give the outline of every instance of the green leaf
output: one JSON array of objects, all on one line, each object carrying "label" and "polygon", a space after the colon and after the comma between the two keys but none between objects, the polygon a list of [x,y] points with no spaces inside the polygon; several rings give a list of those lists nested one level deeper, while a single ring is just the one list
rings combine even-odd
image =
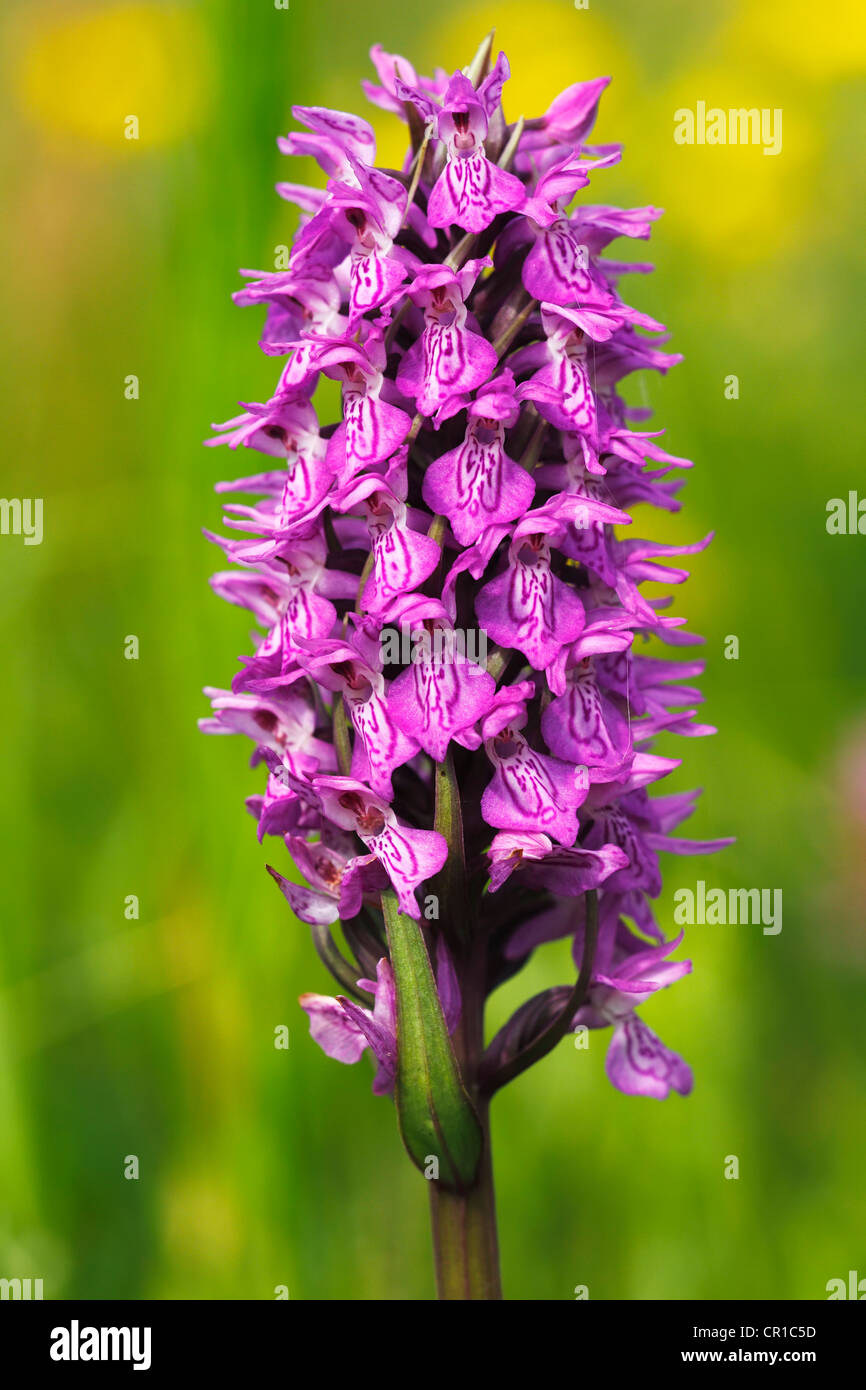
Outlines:
[{"label": "green leaf", "polygon": [[495,29],[492,29],[483,39],[471,62],[464,71],[476,89],[490,70],[493,44],[495,36]]},{"label": "green leaf", "polygon": [[344,776],[351,776],[352,754],[352,745],[349,732],[349,725],[344,702],[342,694],[338,693],[334,695],[333,710],[333,739],[340,773]]},{"label": "green leaf", "polygon": [[399,910],[395,894],[390,889],[381,895],[397,994],[397,1043],[398,1059],[395,1095],[400,1132],[410,1157],[420,1170],[430,1172],[430,1158],[438,1159],[438,1179],[443,1186],[461,1191],[471,1188],[476,1178],[484,1141],[481,1126],[462,1081],[445,1022],[425,941],[419,923]]},{"label": "green leaf", "polygon": [[449,940],[456,942],[465,941],[470,934],[469,912],[466,885],[466,868],[460,791],[455,774],[452,754],[449,748],[444,762],[436,764],[434,770],[435,803],[434,816],[434,829],[444,836],[448,846],[448,855],[443,868],[431,884],[432,891],[439,896],[442,915],[442,928]]}]

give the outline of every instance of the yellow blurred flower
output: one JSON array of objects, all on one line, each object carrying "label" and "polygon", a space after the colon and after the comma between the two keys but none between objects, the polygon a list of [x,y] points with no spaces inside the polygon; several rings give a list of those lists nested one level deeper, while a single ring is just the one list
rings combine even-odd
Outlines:
[{"label": "yellow blurred flower", "polygon": [[866,70],[866,13],[861,0],[833,0],[822,6],[816,6],[812,0],[763,0],[757,5],[753,1],[742,5],[732,24],[730,35],[737,49],[758,58],[774,58],[791,69],[812,80],[833,80]]},{"label": "yellow blurred flower", "polygon": [[17,94],[21,109],[51,134],[59,133],[120,154],[132,143],[126,131],[135,129],[128,118],[137,117],[137,136],[144,148],[177,142],[199,124],[209,105],[212,71],[212,51],[199,17],[190,9],[139,3],[87,9],[59,17],[37,7],[19,13],[13,47],[21,56],[17,71]]},{"label": "yellow blurred flower", "polygon": [[[667,209],[666,229],[735,265],[768,259],[807,236],[807,215],[813,196],[811,180],[821,143],[805,99],[788,77],[754,66],[718,64],[681,70],[663,93],[652,98],[656,114],[651,148],[656,180],[653,198]],[[677,143],[674,138],[676,112],[689,111],[697,115],[698,102],[703,102],[706,122],[710,122],[713,109],[725,112],[724,132],[729,143]],[[755,143],[732,143],[730,111],[765,111],[765,128]],[[781,143],[777,153],[765,152],[775,132]],[[648,148],[632,151],[644,163]]]}]

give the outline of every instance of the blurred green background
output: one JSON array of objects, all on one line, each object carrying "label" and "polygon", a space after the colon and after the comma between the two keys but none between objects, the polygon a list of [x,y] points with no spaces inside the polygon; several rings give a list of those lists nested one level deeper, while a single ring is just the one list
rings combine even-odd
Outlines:
[{"label": "blurred green background", "polygon": [[[295,217],[272,191],[277,178],[322,180],[311,161],[285,161],[275,147],[295,101],[374,113],[383,164],[399,158],[404,128],[362,101],[370,43],[405,53],[424,72],[466,62],[491,24],[513,62],[506,111],[537,115],[568,82],[613,73],[595,136],[626,143],[623,165],[594,179],[592,201],[664,206],[649,252],[658,273],[626,281],[626,298],[669,324],[686,361],[668,378],[635,383],[632,399],[653,404],[670,448],[697,460],[680,516],[640,520],[667,541],[718,533],[674,607],[707,637],[706,711],[719,736],[659,746],[686,760],[669,787],[706,787],[689,835],[737,834],[724,856],[666,861],[661,920],[672,935],[672,892],[695,883],[783,889],[784,928],[693,926],[686,939],[695,974],[645,1007],[644,1016],[695,1068],[694,1096],[661,1104],[619,1095],[603,1076],[604,1033],[583,1053],[566,1044],[496,1099],[493,1122],[505,1289],[511,1299],[570,1299],[579,1283],[595,1298],[823,1298],[828,1279],[866,1268],[864,1157],[866,730],[863,537],[826,534],[826,502],[862,488],[863,225],[856,217],[866,158],[862,95],[866,24],[853,3],[594,0],[586,11],[567,1],[354,6],[333,1],[79,4],[9,3],[2,22],[5,330],[0,343],[7,394],[3,495],[45,498],[44,544],[1,537],[4,731],[2,987],[0,991],[0,1276],[44,1277],[46,1296],[270,1299],[281,1284],[297,1299],[426,1299],[433,1295],[424,1183],[400,1151],[391,1104],[370,1096],[370,1069],[330,1062],[309,1039],[297,994],[331,987],[307,937],[263,872],[266,856],[286,868],[276,841],[260,848],[242,798],[260,787],[242,740],[199,737],[203,684],[227,685],[248,639],[246,615],[215,600],[206,581],[219,556],[199,533],[219,520],[212,488],[230,459],[199,447],[210,423],[271,392],[277,367],[255,348],[260,314],[231,305],[239,266],[269,268]],[[783,151],[674,144],[673,111],[697,103],[783,109]],[[491,1004],[491,1028],[526,994],[570,977],[566,950],[553,944]],[[726,1155],[739,1156],[740,1180],[724,1180]],[[291,1029],[288,1052],[272,1045],[277,1024]],[[139,637],[140,659],[123,659],[127,635]],[[723,659],[726,636],[739,637],[739,660]],[[124,398],[127,375],[140,377],[140,399]],[[139,141],[122,136],[129,114],[140,119]],[[128,894],[140,896],[139,920],[123,915]],[[139,1181],[123,1178],[129,1154],[140,1159]],[[739,400],[724,397],[728,375],[739,377]]]}]

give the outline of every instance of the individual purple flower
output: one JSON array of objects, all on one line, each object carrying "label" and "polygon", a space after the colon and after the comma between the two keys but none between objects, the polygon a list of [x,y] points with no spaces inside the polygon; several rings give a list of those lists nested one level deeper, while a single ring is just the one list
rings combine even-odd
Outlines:
[{"label": "individual purple flower", "polygon": [[655,992],[691,972],[692,961],[667,961],[666,957],[676,948],[681,938],[642,949],[619,922],[606,969],[595,969],[587,1003],[574,1016],[573,1026],[603,1027],[612,1025],[613,1031],[606,1059],[606,1072],[613,1085],[626,1094],[666,1099],[672,1089],[687,1096],[693,1088],[693,1073],[682,1058],[668,1048],[636,1013],[635,1009]]},{"label": "individual purple flower", "polygon": [[395,768],[406,762],[418,752],[419,743],[398,725],[391,713],[391,699],[386,694],[384,678],[376,663],[349,640],[335,639],[327,641],[306,642],[298,663],[324,688],[341,694],[343,702],[358,736],[353,749],[352,774],[370,786],[373,791],[390,801],[392,797],[391,775]]},{"label": "individual purple flower", "polygon": [[330,439],[327,457],[330,465],[343,481],[361,469],[381,463],[391,455],[405,439],[411,427],[411,419],[403,410],[381,398],[385,357],[380,333],[370,333],[364,346],[347,337],[338,339],[307,339],[297,345],[281,379],[283,390],[310,390],[317,373],[322,372],[342,382],[343,420]]},{"label": "individual purple flower", "polygon": [[595,167],[604,167],[617,161],[618,153],[592,162],[569,155],[543,175],[523,210],[534,233],[535,241],[523,265],[522,278],[526,291],[539,300],[562,306],[596,304],[601,312],[615,303],[609,287],[593,266],[588,248],[581,238],[579,225],[569,219],[565,210],[576,192],[588,183],[590,170]]},{"label": "individual purple flower", "polygon": [[407,286],[406,293],[424,312],[423,333],[403,357],[396,379],[398,389],[416,401],[417,411],[429,417],[454,397],[473,390],[487,380],[496,367],[497,355],[493,345],[467,325],[468,315],[466,300],[482,266],[490,264],[489,260],[468,260],[459,272],[440,265],[425,266]]},{"label": "individual purple flower", "polygon": [[227,524],[241,525],[242,529],[277,535],[287,534],[293,527],[317,514],[334,483],[334,474],[327,460],[327,442],[320,437],[315,410],[305,396],[276,397],[265,405],[248,405],[245,413],[215,428],[230,431],[205,442],[212,445],[227,442],[232,450],[242,445],[284,461],[285,468],[217,485],[217,491],[223,493],[240,491],[263,494],[265,500],[258,508],[229,504],[227,512],[229,518],[245,518],[249,525],[227,519]]},{"label": "individual purple flower", "polygon": [[283,832],[285,843],[297,868],[308,882],[304,885],[287,879],[269,865],[268,870],[299,919],[313,926],[332,925],[340,921],[341,911],[349,918],[358,914],[366,901],[374,902],[388,882],[387,876],[378,861],[363,866],[359,873],[353,865],[356,857],[353,837],[317,816],[320,839],[310,842],[291,828]]},{"label": "individual purple flower", "polygon": [[591,658],[586,657],[566,675],[566,691],[552,700],[543,711],[541,723],[542,734],[548,746],[556,756],[586,766],[592,780],[611,780],[629,764],[634,756],[628,718],[600,688],[592,668]]},{"label": "individual purple flower", "polygon": [[361,594],[361,605],[371,613],[379,614],[396,596],[414,589],[429,577],[440,561],[441,549],[435,539],[414,529],[405,501],[377,475],[369,475],[354,482],[343,495],[343,504],[346,508],[359,506],[363,508],[372,547],[372,570]]},{"label": "individual purple flower", "polygon": [[585,622],[585,609],[576,591],[555,575],[551,567],[550,536],[561,531],[561,523],[552,516],[538,512],[527,515],[514,527],[505,570],[481,589],[476,600],[476,611],[479,619],[493,639],[502,646],[516,648],[524,654],[532,667],[541,670],[550,665],[562,647],[578,638]]},{"label": "individual purple flower", "polygon": [[[357,1062],[369,1046],[376,1060],[377,1069],[372,1088],[375,1095],[391,1094],[395,1083],[397,1055],[396,994],[393,972],[386,957],[377,962],[377,980],[359,979],[358,987],[374,996],[372,1010],[342,996],[335,998],[309,993],[301,996],[299,1001],[310,1019],[310,1034],[328,1056],[348,1064]],[[438,950],[436,982],[448,1032],[453,1033],[459,1023],[461,1010],[459,988],[450,955],[441,938]]]},{"label": "individual purple flower", "polygon": [[375,858],[382,864],[397,894],[402,912],[416,918],[421,916],[414,892],[420,885],[437,874],[447,858],[447,843],[441,834],[401,824],[386,801],[367,789],[364,784],[350,777],[324,776],[313,778],[313,786],[322,803],[324,814],[338,826],[355,832],[371,852],[365,862]]},{"label": "individual purple flower", "polygon": [[483,729],[486,750],[495,772],[481,799],[481,813],[487,825],[497,829],[516,831],[530,831],[539,828],[561,845],[572,846],[578,831],[577,809],[586,797],[589,784],[586,769],[551,757],[532,748],[522,732],[526,722],[524,699],[516,699],[501,705],[486,718]]},{"label": "individual purple flower", "polygon": [[610,875],[626,865],[628,861],[622,850],[613,845],[605,846],[599,851],[592,851],[579,847],[562,847],[554,844],[548,835],[536,832],[503,832],[494,835],[489,852],[490,870],[490,892],[498,891],[513,873],[518,872],[526,886],[550,890],[568,898],[577,897],[600,886]]},{"label": "individual purple flower", "polygon": [[373,104],[396,115],[403,120],[407,119],[405,101],[398,93],[398,81],[433,97],[441,97],[448,84],[448,75],[440,68],[434,78],[419,77],[411,63],[403,56],[389,53],[379,44],[374,44],[370,51],[370,57],[379,78],[379,85],[364,79],[361,83],[364,93]]},{"label": "individual purple flower", "polygon": [[515,423],[519,410],[512,373],[508,371],[480,389],[467,410],[467,427],[463,442],[434,461],[426,471],[423,486],[424,500],[432,510],[446,516],[459,545],[470,546],[489,525],[513,521],[527,511],[534,497],[535,483],[527,470],[506,456],[504,444],[506,427]]},{"label": "individual purple flower", "polygon": [[304,266],[296,266],[290,271],[265,272],[245,271],[248,283],[231,297],[238,305],[265,305],[267,312],[259,347],[269,356],[283,355],[297,339],[312,335],[339,336],[348,328],[348,318],[341,313],[342,291],[341,277],[330,263],[314,263]]},{"label": "individual purple flower", "polygon": [[258,643],[254,657],[245,661],[242,678],[235,677],[234,687],[260,681],[282,684],[281,677],[296,664],[297,643],[302,639],[329,636],[336,622],[337,610],[333,599],[346,597],[348,576],[343,571],[327,568],[327,547],[322,532],[315,530],[306,535],[286,540],[270,537],[264,542],[238,542],[227,546],[229,557],[245,564],[267,561],[268,595],[276,608],[277,619],[264,639]]},{"label": "individual purple flower", "polygon": [[374,995],[374,1006],[371,1011],[344,997],[335,998],[309,993],[302,995],[299,1002],[309,1017],[311,1035],[328,1056],[345,1063],[356,1063],[369,1046],[377,1061],[377,1070],[372,1089],[376,1095],[388,1094],[393,1088],[396,1069],[397,1046],[396,1037],[396,1000],[393,974],[387,957],[378,962],[376,982],[361,978],[358,986]]},{"label": "individual purple flower", "polygon": [[416,258],[402,248],[394,248],[394,240],[401,227],[406,208],[406,190],[397,180],[375,169],[369,169],[353,160],[354,183],[338,182],[330,186],[329,211],[333,226],[344,236],[350,248],[350,278],[349,323],[350,329],[366,313],[385,304],[407,276]]},{"label": "individual purple flower", "polygon": [[291,108],[294,119],[307,126],[309,132],[294,132],[277,140],[280,151],[287,155],[312,155],[326,173],[337,178],[352,177],[352,159],[370,164],[375,158],[376,143],[373,128],[367,121],[353,114],[319,107],[308,107],[296,105]]},{"label": "individual purple flower", "polygon": [[265,695],[246,693],[239,694],[207,688],[214,711],[213,717],[199,721],[202,732],[220,734],[242,733],[254,740],[257,747],[253,762],[260,760],[263,750],[268,749],[278,756],[283,765],[295,773],[307,775],[330,763],[331,750],[329,744],[315,737],[315,709],[307,691],[298,684],[287,689],[270,692]]},{"label": "individual purple flower", "polygon": [[490,711],[496,691],[496,683],[486,671],[460,651],[453,628],[439,600],[409,595],[397,600],[388,613],[387,620],[407,626],[413,635],[413,653],[410,665],[392,681],[388,694],[388,711],[394,723],[421,746],[437,763],[444,762],[452,737],[465,743],[468,731]]},{"label": "individual purple flower", "polygon": [[445,144],[447,161],[429,196],[427,210],[428,221],[432,227],[443,228],[455,225],[473,233],[484,231],[498,214],[518,211],[525,199],[525,190],[520,179],[497,166],[486,155],[484,145],[490,121],[500,107],[503,84],[510,75],[507,59],[500,53],[494,68],[476,89],[462,72],[454,72],[439,108],[430,97],[405,83],[397,82],[397,93],[415,104],[433,126],[436,138]]},{"label": "individual purple flower", "polygon": [[517,161],[518,168],[534,169],[545,152],[550,151],[554,155],[563,148],[569,153],[582,147],[584,139],[594,126],[601,97],[611,78],[603,77],[589,81],[577,82],[568,87],[553,100],[544,115],[526,122]]}]

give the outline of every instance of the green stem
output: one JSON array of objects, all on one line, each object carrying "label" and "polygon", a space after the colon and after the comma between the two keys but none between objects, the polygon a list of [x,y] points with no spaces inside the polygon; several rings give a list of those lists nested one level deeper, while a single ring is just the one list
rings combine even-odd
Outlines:
[{"label": "green stem", "polygon": [[502,1300],[488,1111],[485,1104],[479,1116],[484,1132],[485,1145],[477,1182],[470,1191],[461,1194],[445,1190],[434,1182],[430,1183],[430,1206],[438,1299],[443,1301]]},{"label": "green stem", "polygon": [[437,1292],[440,1301],[502,1300],[488,1099],[477,1094],[477,1074],[484,1043],[484,1003],[483,974],[486,945],[476,937],[475,948],[461,973],[463,1012],[452,1042],[483,1133],[484,1144],[475,1184],[465,1192],[448,1191],[436,1182],[430,1182],[430,1207]]}]

